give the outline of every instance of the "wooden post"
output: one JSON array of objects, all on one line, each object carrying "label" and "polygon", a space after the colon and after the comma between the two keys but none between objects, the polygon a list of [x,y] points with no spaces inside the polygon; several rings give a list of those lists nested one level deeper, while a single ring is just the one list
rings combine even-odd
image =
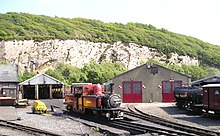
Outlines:
[{"label": "wooden post", "polygon": [[35,85],[35,99],[38,100],[39,98],[39,94],[38,85],[39,84]]},{"label": "wooden post", "polygon": [[62,91],[61,89],[62,94],[62,98],[64,98],[64,93],[66,89],[66,87],[64,83],[62,86]]},{"label": "wooden post", "polygon": [[22,85],[21,90],[22,96],[22,100],[24,97],[24,93],[25,93],[24,89],[24,85]]},{"label": "wooden post", "polygon": [[52,98],[52,85],[50,85],[49,92],[50,92],[50,96],[49,96],[51,100]]}]

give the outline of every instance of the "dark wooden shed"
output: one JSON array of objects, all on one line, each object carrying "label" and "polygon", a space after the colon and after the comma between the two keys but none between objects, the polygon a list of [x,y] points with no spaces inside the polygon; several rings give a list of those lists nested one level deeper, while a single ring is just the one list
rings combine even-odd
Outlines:
[{"label": "dark wooden shed", "polygon": [[128,71],[113,78],[112,78],[111,82],[115,84],[114,89],[115,93],[116,93],[120,94],[123,100],[123,102],[132,103],[140,103],[145,102],[143,103],[152,102],[172,102],[174,99],[173,92],[175,87],[179,87],[184,85],[188,85],[191,81],[191,78],[188,76],[180,73],[161,66],[156,64],[151,63],[147,63]]},{"label": "dark wooden shed", "polygon": [[16,65],[2,64],[0,64],[0,105],[13,105],[16,98],[17,100],[18,98],[18,82],[19,84],[18,77],[18,70]]},{"label": "dark wooden shed", "polygon": [[26,99],[46,99],[59,98],[63,98],[63,97],[65,90],[65,84],[62,82],[46,74],[39,74],[19,84],[21,92],[22,92],[22,97]]},{"label": "dark wooden shed", "polygon": [[6,96],[7,97],[11,97],[16,98],[17,96],[18,79],[17,65],[16,67],[16,65],[12,65],[2,64],[0,66],[0,86],[1,94]]}]

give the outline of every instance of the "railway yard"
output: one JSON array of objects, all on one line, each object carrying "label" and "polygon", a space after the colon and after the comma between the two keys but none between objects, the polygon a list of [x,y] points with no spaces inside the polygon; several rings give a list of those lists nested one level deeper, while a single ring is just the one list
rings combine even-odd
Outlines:
[{"label": "railway yard", "polygon": [[[76,135],[90,135],[94,136],[109,135],[174,135],[220,135],[220,116],[215,115],[208,118],[197,115],[183,109],[180,109],[175,106],[175,103],[137,103],[133,104],[129,103],[123,103],[122,106],[125,107],[124,116],[123,120],[118,119],[118,120],[107,121],[107,120],[94,117],[76,114],[66,112],[63,103],[63,99],[46,99],[42,100],[47,106],[48,110],[47,114],[33,114],[31,110],[31,106],[27,106],[26,108],[17,108],[8,106],[4,106],[0,107],[0,135],[18,136],[19,135],[25,136],[34,135]],[[29,103],[30,105],[34,102],[30,99]],[[140,113],[142,112],[147,113],[147,114]]]}]

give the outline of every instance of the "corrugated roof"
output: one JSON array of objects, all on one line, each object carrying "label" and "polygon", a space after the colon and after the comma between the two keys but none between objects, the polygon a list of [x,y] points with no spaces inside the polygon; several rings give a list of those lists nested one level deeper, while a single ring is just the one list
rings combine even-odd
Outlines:
[{"label": "corrugated roof", "polygon": [[18,72],[17,67],[16,65],[4,64],[0,64],[0,82],[18,82]]},{"label": "corrugated roof", "polygon": [[191,85],[197,85],[202,84],[215,83],[220,83],[220,76],[212,76],[208,77],[198,80],[192,82]]},{"label": "corrugated roof", "polygon": [[64,84],[64,83],[48,75],[43,73],[44,74],[39,74],[25,81],[24,81],[18,85],[30,85],[45,84],[49,84],[47,85],[54,84]]}]

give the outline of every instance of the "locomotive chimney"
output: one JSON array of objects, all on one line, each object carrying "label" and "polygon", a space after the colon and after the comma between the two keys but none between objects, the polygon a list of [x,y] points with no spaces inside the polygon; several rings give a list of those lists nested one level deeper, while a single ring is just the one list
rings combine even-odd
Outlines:
[{"label": "locomotive chimney", "polygon": [[113,87],[114,83],[110,83],[110,87],[111,95],[113,92]]}]

